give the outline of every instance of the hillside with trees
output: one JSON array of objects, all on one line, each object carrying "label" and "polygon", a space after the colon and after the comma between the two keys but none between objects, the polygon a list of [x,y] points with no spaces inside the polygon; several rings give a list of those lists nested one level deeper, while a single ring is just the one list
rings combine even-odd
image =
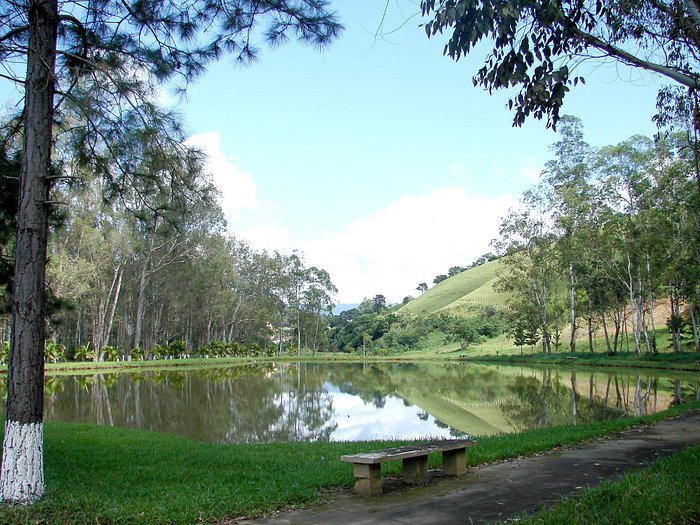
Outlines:
[{"label": "hillside with trees", "polygon": [[[680,352],[684,347],[700,351],[700,236],[700,210],[696,188],[696,163],[686,134],[676,134],[652,139],[637,135],[619,144],[596,149],[586,144],[580,120],[565,116],[559,123],[559,141],[553,145],[554,159],[547,163],[540,183],[523,195],[520,208],[511,210],[502,221],[497,249],[504,255],[504,270],[497,289],[513,294],[512,307],[517,313],[516,329],[539,332],[543,351],[550,354],[564,336],[572,352],[580,345],[592,351],[594,333],[600,330],[608,353],[612,354],[623,349],[640,353],[657,353],[656,308],[666,303],[670,311],[665,323],[670,333],[674,352]],[[585,344],[578,342],[578,333],[585,334]]]},{"label": "hillside with trees", "polygon": [[[594,148],[585,141],[581,121],[566,115],[559,120],[558,139],[552,146],[553,158],[545,166],[539,184],[524,193],[518,206],[501,219],[500,237],[491,244],[497,254],[482,257],[467,268],[455,266],[436,277],[432,288],[421,282],[416,290],[422,293],[391,311],[369,307],[345,313],[332,322],[331,345],[337,351],[403,352],[407,350],[427,350],[453,342],[463,349],[491,337],[506,333],[516,347],[539,347],[547,354],[560,350],[617,353],[655,354],[661,351],[700,351],[700,211],[695,160],[688,135],[679,133],[651,138],[636,135],[616,145]],[[659,348],[661,333],[671,341]]]},{"label": "hillside with trees", "polygon": [[[178,175],[178,185],[145,185],[109,198],[110,187],[87,176],[54,188],[55,199],[66,204],[52,215],[48,250],[47,285],[50,303],[46,357],[47,361],[152,359],[193,356],[225,356],[334,351],[368,354],[402,352],[455,342],[466,349],[490,335],[509,333],[516,346],[538,344],[545,351],[592,349],[602,343],[609,354],[624,350],[649,353],[658,351],[656,332],[669,330],[674,351],[698,347],[697,194],[693,188],[694,169],[681,134],[657,140],[636,136],[618,145],[596,149],[586,144],[579,120],[564,116],[540,183],[523,195],[521,205],[504,217],[494,251],[465,266],[452,265],[431,288],[421,282],[419,296],[393,308],[381,294],[336,316],[331,316],[335,288],[327,271],[306,264],[302,255],[254,251],[246,242],[227,235],[215,190],[197,162]],[[9,306],[14,201],[9,197],[5,206],[6,234],[3,238],[3,304]],[[9,340],[9,316],[0,319],[0,334]],[[6,153],[4,165],[8,173],[17,167]],[[6,344],[0,358],[6,360],[9,349]]]}]

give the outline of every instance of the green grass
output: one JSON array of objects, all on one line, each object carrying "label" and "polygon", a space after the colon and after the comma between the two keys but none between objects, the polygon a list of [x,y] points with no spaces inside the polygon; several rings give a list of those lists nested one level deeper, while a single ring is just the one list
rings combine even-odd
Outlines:
[{"label": "green grass", "polygon": [[338,461],[339,455],[365,450],[367,446],[383,447],[385,443],[299,443],[243,445],[209,445],[165,434],[86,425],[47,423],[45,427],[45,452],[47,496],[33,507],[4,507],[0,512],[1,523],[193,523],[203,520],[209,522],[246,515],[256,515],[319,498],[320,488],[347,486],[352,480],[351,471]]},{"label": "green grass", "polygon": [[531,517],[518,520],[518,523],[530,525],[557,525],[565,523],[570,525],[605,524],[636,524],[640,523],[675,524],[685,524],[700,523],[700,446],[695,446],[670,457],[659,460],[647,468],[627,475],[616,481],[605,481],[599,487],[585,491],[581,496],[565,500],[547,511],[540,511]]},{"label": "green grass", "polygon": [[469,450],[469,465],[472,466],[522,456],[528,456],[556,448],[564,448],[583,442],[613,434],[636,425],[642,425],[660,421],[665,418],[676,416],[685,412],[692,408],[700,408],[700,401],[674,407],[668,410],[649,416],[611,420],[575,425],[569,425],[538,429],[516,434],[505,434],[480,438],[478,446]]},{"label": "green grass", "polygon": [[[45,461],[47,496],[31,507],[0,506],[0,523],[67,524],[71,523],[132,524],[170,523],[174,524],[211,523],[242,516],[256,516],[282,508],[306,504],[322,498],[326,489],[352,486],[351,465],[339,461],[339,455],[395,446],[398,442],[297,443],[241,445],[209,445],[166,434],[96,426],[46,422],[45,427]],[[652,416],[483,438],[469,453],[470,465],[526,455],[599,437],[634,425],[653,422],[700,406],[694,403]],[[399,474],[400,464],[393,461],[385,470],[385,474]],[[436,467],[440,462],[438,454],[431,458],[431,466]]]},{"label": "green grass", "polygon": [[418,315],[433,313],[463,299],[464,305],[475,303],[481,304],[504,303],[504,296],[494,291],[493,286],[497,270],[502,264],[500,260],[496,260],[468,270],[449,278],[436,285],[403,307],[398,311]]},{"label": "green grass", "polygon": [[553,365],[640,368],[692,371],[700,371],[700,355],[694,352],[649,354],[638,355],[633,352],[622,352],[609,356],[605,354],[584,352],[546,354],[540,352],[532,354],[509,354],[505,355],[481,354],[474,353],[464,355],[467,359],[480,362],[489,363],[545,364]]}]

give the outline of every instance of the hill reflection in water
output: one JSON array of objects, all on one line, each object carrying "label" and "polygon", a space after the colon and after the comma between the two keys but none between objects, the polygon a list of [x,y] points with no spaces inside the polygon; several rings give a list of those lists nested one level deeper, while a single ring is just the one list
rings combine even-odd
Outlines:
[{"label": "hill reflection in water", "polygon": [[490,434],[657,412],[678,401],[699,398],[698,375],[673,375],[631,370],[615,372],[438,363],[296,364],[288,363],[179,371],[167,370],[132,373],[62,376],[47,376],[45,414],[47,420],[94,423],[168,432],[207,442],[227,443],[311,440],[360,440],[390,438],[410,439]]}]

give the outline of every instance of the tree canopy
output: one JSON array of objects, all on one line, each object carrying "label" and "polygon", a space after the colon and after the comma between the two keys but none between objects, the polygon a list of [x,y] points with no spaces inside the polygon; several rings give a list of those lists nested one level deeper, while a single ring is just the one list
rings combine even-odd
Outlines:
[{"label": "tree canopy", "polygon": [[[700,4],[695,0],[585,0],[581,1],[509,0],[498,2],[487,0],[421,0],[422,15],[430,17],[424,28],[429,37],[448,32],[450,36],[443,53],[458,61],[483,41],[493,48],[473,78],[474,85],[479,85],[490,91],[517,86],[520,92],[509,100],[509,106],[515,110],[514,125],[521,126],[527,117],[546,118],[547,126],[556,126],[565,96],[571,87],[585,80],[577,71],[582,62],[588,59],[617,61],[632,67],[662,75],[678,86],[694,90],[700,87]],[[666,98],[668,91],[664,90],[661,98]]]}]

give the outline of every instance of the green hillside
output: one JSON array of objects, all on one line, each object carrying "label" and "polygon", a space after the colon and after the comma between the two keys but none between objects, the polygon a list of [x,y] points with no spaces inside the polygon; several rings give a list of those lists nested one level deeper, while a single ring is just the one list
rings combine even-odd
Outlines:
[{"label": "green hillside", "polygon": [[410,313],[418,315],[429,314],[443,309],[455,314],[466,314],[476,306],[487,304],[505,305],[508,295],[495,291],[494,286],[497,276],[497,272],[502,264],[500,259],[464,271],[441,282],[401,308],[399,312]]}]

